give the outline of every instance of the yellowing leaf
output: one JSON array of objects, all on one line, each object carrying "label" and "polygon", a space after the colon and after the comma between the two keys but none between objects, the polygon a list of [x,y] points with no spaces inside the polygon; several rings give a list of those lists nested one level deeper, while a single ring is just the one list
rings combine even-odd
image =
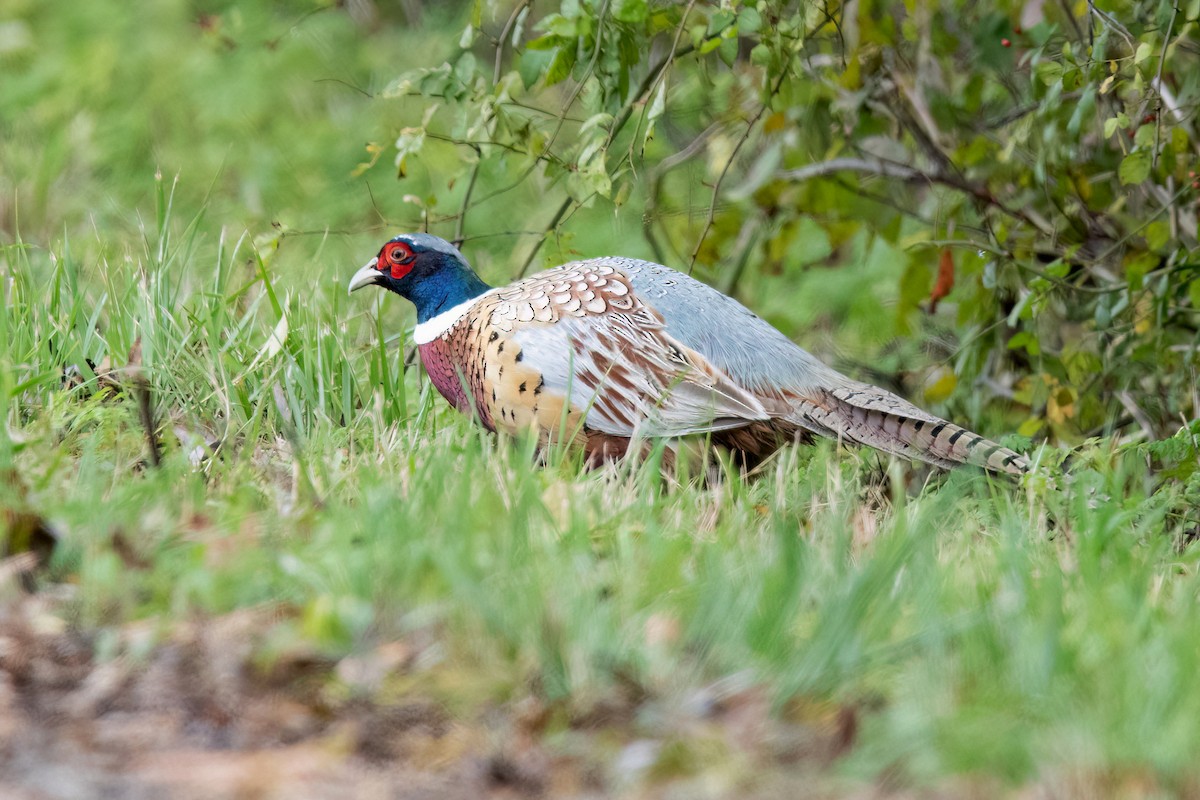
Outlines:
[{"label": "yellowing leaf", "polygon": [[1040,431],[1044,424],[1043,420],[1035,417],[1031,417],[1021,424],[1018,428],[1017,433],[1022,436],[1032,437]]},{"label": "yellowing leaf", "polygon": [[931,375],[931,380],[925,385],[924,396],[926,401],[932,403],[942,402],[951,396],[957,385],[957,378],[953,371],[944,367],[937,370]]},{"label": "yellowing leaf", "polygon": [[714,179],[721,175],[732,156],[735,144],[731,138],[722,134],[711,136],[707,143],[708,157],[708,174]]},{"label": "yellowing leaf", "polygon": [[1060,425],[1066,421],[1076,416],[1076,408],[1075,404],[1076,396],[1075,390],[1067,387],[1061,387],[1050,395],[1047,401],[1046,413],[1047,417],[1052,423]]},{"label": "yellowing leaf", "polygon": [[787,118],[783,113],[775,112],[767,117],[763,129],[764,133],[770,134],[779,132],[785,129],[787,125]]},{"label": "yellowing leaf", "polygon": [[374,166],[377,162],[384,149],[382,145],[374,142],[369,142],[366,147],[367,152],[370,157],[367,161],[359,163],[352,171],[351,176],[358,177]]}]

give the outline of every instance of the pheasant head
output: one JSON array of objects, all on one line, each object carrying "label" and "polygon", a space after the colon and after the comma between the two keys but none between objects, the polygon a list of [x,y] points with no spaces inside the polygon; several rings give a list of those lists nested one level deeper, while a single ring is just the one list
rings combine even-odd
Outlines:
[{"label": "pheasant head", "polygon": [[415,306],[419,323],[482,294],[490,288],[472,269],[460,251],[447,241],[427,233],[400,234],[385,243],[379,253],[353,275],[348,286],[349,293],[370,285],[381,286],[410,300]]}]

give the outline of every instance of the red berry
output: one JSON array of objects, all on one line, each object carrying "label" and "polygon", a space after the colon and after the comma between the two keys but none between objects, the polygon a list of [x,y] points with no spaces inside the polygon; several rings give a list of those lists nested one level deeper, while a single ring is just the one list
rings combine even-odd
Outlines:
[{"label": "red berry", "polygon": [[1197,174],[1195,170],[1191,170],[1188,174],[1190,178],[1196,178]]},{"label": "red berry", "polygon": [[1147,124],[1155,121],[1156,115],[1152,113],[1144,115],[1143,124]]},{"label": "red berry", "polygon": [[1023,31],[1022,27],[1018,25],[1019,26],[1014,26],[1013,31],[1015,35],[1022,35]]},{"label": "red berry", "polygon": [[1001,45],[1006,48],[1011,47],[1011,42],[1008,38],[1003,38],[1001,41]]}]

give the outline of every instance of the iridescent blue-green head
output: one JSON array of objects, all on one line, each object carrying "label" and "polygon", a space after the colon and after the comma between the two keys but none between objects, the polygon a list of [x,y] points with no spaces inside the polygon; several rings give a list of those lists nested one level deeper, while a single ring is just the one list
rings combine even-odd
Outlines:
[{"label": "iridescent blue-green head", "polygon": [[434,235],[425,233],[405,233],[397,236],[385,243],[379,253],[353,275],[348,286],[349,293],[370,285],[381,286],[410,300],[416,307],[418,322],[423,322],[443,311],[454,307],[487,291],[490,287],[478,277],[459,250],[452,244]]}]

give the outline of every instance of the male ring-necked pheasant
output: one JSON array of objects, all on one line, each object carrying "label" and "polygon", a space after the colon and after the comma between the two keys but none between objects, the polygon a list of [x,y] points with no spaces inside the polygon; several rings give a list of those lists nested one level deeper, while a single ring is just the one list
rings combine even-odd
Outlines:
[{"label": "male ring-necked pheasant", "polygon": [[378,284],[412,301],[417,311],[415,337],[423,364],[435,387],[450,403],[494,431],[535,431],[545,442],[565,435],[580,443],[593,461],[623,456],[632,441],[704,434],[755,463],[785,443],[816,433],[945,467],[972,462],[993,471],[1019,474],[1030,468],[1026,457],[926,412],[890,392],[848,378],[826,366],[738,302],[703,283],[662,265],[628,258],[606,257],[570,263],[496,289],[478,278],[458,249],[436,236],[422,233],[396,236],[350,279],[349,291]]}]

